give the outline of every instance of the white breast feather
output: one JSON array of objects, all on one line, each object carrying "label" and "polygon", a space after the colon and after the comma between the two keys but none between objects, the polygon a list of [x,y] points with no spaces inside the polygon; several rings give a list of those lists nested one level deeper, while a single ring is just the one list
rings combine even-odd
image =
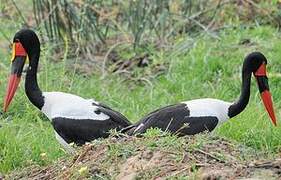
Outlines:
[{"label": "white breast feather", "polygon": [[183,102],[184,103],[185,103],[190,111],[190,117],[195,117],[210,116],[214,116],[218,118],[219,122],[220,123],[221,123],[229,119],[228,113],[228,109],[231,104],[231,103],[216,99],[207,98],[205,99],[199,99]]},{"label": "white breast feather", "polygon": [[44,105],[41,110],[50,120],[57,117],[61,117],[73,119],[85,119],[100,120],[104,120],[109,119],[109,116],[103,113],[97,114],[96,115],[95,110],[97,110],[97,106],[95,106],[91,103],[98,103],[91,99],[85,99],[81,97],[71,94],[59,92],[45,92],[43,93],[44,99]]}]

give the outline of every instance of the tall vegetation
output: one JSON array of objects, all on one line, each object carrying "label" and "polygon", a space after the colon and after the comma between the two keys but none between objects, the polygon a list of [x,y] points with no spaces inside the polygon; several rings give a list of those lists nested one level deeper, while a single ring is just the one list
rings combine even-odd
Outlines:
[{"label": "tall vegetation", "polygon": [[222,28],[226,28],[229,23],[235,21],[250,21],[254,23],[272,23],[278,24],[277,20],[274,18],[274,14],[278,14],[278,8],[274,9],[270,8],[265,8],[267,3],[269,5],[277,2],[269,1],[260,1],[265,5],[261,8],[257,1],[237,0],[201,0],[197,1],[189,0],[134,0],[126,1],[108,0],[104,1],[100,0],[75,0],[71,1],[63,0],[33,0],[34,12],[36,19],[37,25],[43,25],[49,38],[54,41],[69,39],[73,44],[82,46],[90,51],[98,49],[97,45],[101,44],[106,45],[108,41],[112,41],[112,39],[117,39],[132,44],[136,47],[152,41],[163,46],[169,43],[169,39],[183,33],[187,33],[191,35],[196,35],[200,32],[207,33],[216,38],[215,32]]}]

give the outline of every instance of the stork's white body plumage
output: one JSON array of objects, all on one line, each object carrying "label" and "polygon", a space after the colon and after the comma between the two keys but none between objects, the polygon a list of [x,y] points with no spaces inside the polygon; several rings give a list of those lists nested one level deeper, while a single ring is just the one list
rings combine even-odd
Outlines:
[{"label": "stork's white body plumage", "polygon": [[85,119],[100,120],[100,121],[109,119],[110,117],[102,112],[98,114],[95,111],[99,108],[94,104],[100,104],[92,99],[85,99],[81,97],[72,94],[60,92],[45,92],[43,93],[44,99],[44,104],[41,111],[51,120],[54,118],[60,117],[70,119]]},{"label": "stork's white body plumage", "polygon": [[213,116],[218,118],[220,124],[228,120],[229,118],[228,114],[228,110],[231,104],[231,103],[224,101],[216,99],[209,98],[205,98],[203,99],[198,99],[182,102],[183,103],[187,105],[185,106],[189,109],[190,115],[190,117],[202,117]]}]

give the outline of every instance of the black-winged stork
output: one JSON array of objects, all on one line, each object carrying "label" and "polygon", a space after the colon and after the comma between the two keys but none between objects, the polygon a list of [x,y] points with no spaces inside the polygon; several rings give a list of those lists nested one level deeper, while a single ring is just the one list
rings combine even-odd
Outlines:
[{"label": "black-winged stork", "polygon": [[277,124],[274,112],[271,94],[269,90],[268,79],[266,73],[267,60],[263,54],[259,52],[253,52],[246,57],[243,64],[242,73],[242,83],[241,94],[238,100],[232,103],[210,98],[192,100],[169,106],[158,109],[150,113],[144,117],[138,122],[122,130],[130,135],[143,133],[150,128],[159,128],[164,131],[168,131],[180,135],[193,135],[205,131],[212,131],[220,124],[237,115],[244,110],[248,103],[250,95],[250,90],[251,76],[253,72],[256,79],[262,100],[267,111],[275,127]]},{"label": "black-winged stork", "polygon": [[11,69],[3,110],[6,112],[8,107],[12,100],[20,81],[23,69],[25,63],[28,63],[28,67],[25,82],[25,91],[28,98],[34,106],[35,106],[40,110],[50,119],[54,129],[57,140],[60,142],[67,151],[72,152],[74,151],[68,144],[73,142],[79,145],[97,138],[106,137],[109,135],[109,129],[115,129],[119,130],[132,124],[120,113],[110,108],[91,99],[87,99],[71,94],[60,92],[42,92],[39,87],[37,81],[37,70],[40,53],[40,43],[38,38],[34,31],[27,29],[23,29],[16,33],[13,40],[13,53]]}]

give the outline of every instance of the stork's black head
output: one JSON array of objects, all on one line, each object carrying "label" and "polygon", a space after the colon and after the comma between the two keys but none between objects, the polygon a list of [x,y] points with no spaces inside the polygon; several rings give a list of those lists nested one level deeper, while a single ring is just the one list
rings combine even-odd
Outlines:
[{"label": "stork's black head", "polygon": [[265,67],[267,64],[267,60],[266,58],[262,53],[258,52],[253,52],[249,54],[248,54],[245,59],[244,62],[243,66],[243,70],[247,72],[251,72],[255,74],[260,72],[257,71],[262,67]]},{"label": "stork's black head", "polygon": [[276,125],[276,119],[273,107],[273,104],[271,94],[269,88],[267,74],[266,70],[267,60],[265,56],[262,53],[258,52],[253,52],[246,56],[246,57],[244,61],[243,68],[243,75],[253,73],[256,78],[259,90],[265,107],[274,125]]},{"label": "stork's black head", "polygon": [[33,31],[29,29],[22,29],[16,33],[13,39],[13,44],[12,57],[11,61],[12,63],[11,68],[11,72],[7,88],[7,91],[4,103],[4,111],[6,111],[16,91],[19,84],[24,65],[25,63],[29,63],[30,69],[33,68],[37,68],[40,52],[40,43],[38,38],[34,31]]},{"label": "stork's black head", "polygon": [[15,35],[13,39],[13,43],[20,43],[28,55],[29,57],[34,56],[34,55],[39,53],[40,51],[40,44],[39,39],[35,32],[33,30],[27,29],[23,29],[19,31],[15,34]]}]

